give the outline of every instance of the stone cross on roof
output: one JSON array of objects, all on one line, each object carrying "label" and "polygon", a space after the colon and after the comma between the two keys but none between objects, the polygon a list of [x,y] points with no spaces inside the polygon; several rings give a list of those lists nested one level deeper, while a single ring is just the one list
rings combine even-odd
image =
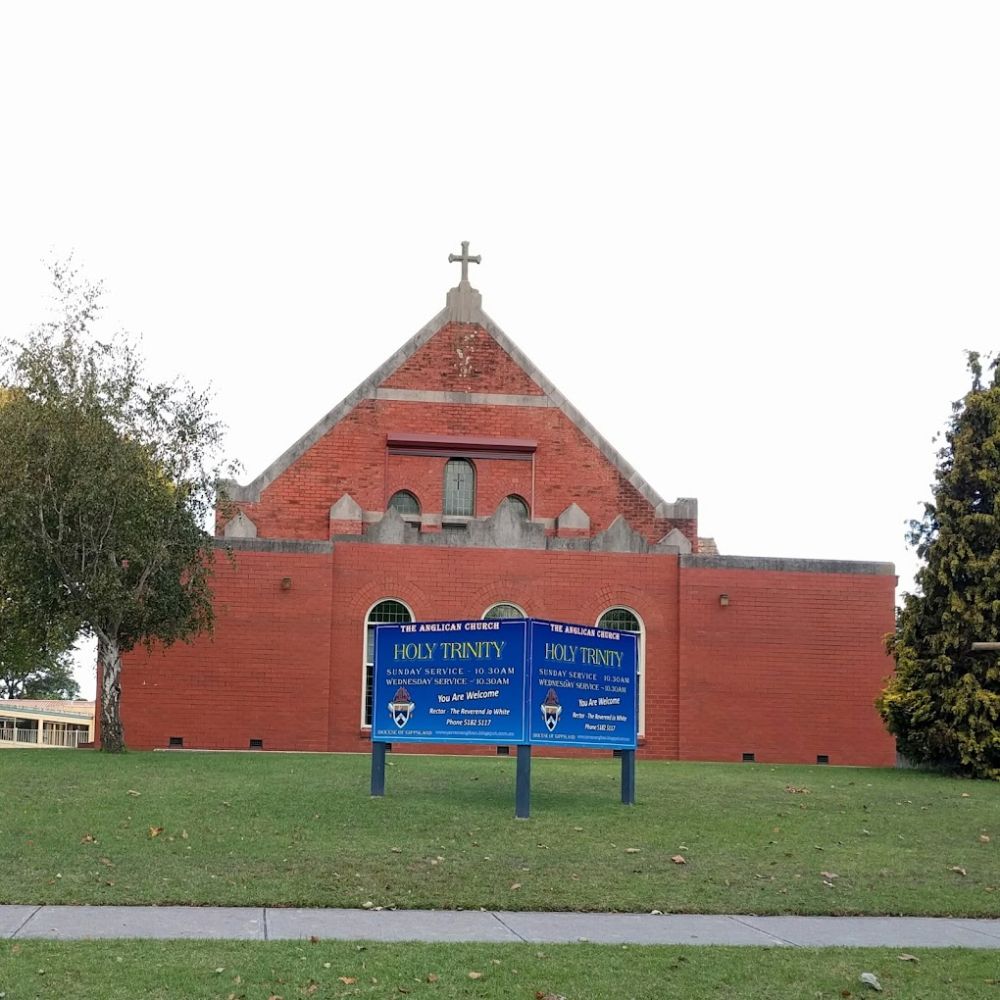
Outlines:
[{"label": "stone cross on roof", "polygon": [[468,265],[470,262],[479,264],[481,261],[481,255],[470,256],[468,252],[469,241],[461,241],[462,250],[461,255],[449,254],[449,263],[457,262],[461,262],[462,266],[461,281],[468,282]]}]

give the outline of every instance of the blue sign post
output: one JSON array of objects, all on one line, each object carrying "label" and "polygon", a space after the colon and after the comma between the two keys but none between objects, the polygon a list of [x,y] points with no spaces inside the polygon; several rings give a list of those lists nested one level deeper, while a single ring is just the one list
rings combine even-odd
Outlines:
[{"label": "blue sign post", "polygon": [[636,679],[638,637],[631,633],[533,619],[427,622],[377,626],[375,638],[371,795],[384,795],[386,743],[442,743],[518,745],[516,815],[521,819],[530,815],[530,762],[532,745],[614,749],[622,754],[622,802],[634,805],[634,765],[637,742],[638,698]]}]

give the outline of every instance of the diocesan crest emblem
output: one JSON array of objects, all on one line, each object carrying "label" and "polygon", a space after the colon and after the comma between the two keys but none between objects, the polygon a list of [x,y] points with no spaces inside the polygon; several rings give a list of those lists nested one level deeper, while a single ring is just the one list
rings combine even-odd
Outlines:
[{"label": "diocesan crest emblem", "polygon": [[561,715],[562,710],[562,706],[559,702],[557,694],[554,688],[549,688],[545,699],[541,706],[543,721],[546,727],[550,732],[554,731]]},{"label": "diocesan crest emblem", "polygon": [[406,688],[401,686],[397,691],[393,699],[387,706],[397,727],[401,729],[406,726],[413,713],[415,706]]}]

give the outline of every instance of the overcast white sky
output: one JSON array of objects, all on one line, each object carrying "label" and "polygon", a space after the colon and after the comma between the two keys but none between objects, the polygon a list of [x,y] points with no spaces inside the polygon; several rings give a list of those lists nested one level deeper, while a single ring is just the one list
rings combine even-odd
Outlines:
[{"label": "overcast white sky", "polygon": [[702,534],[716,537],[722,553],[894,561],[906,588],[916,567],[903,532],[930,493],[936,434],[968,384],[962,349],[993,350],[1000,327],[1000,6],[994,2],[508,3],[5,4],[0,11],[0,336],[18,336],[46,315],[46,257],[69,252],[108,287],[107,308],[117,325],[141,334],[152,372],[211,383],[245,481],[258,473],[440,309],[459,269],[446,260],[465,238],[484,261],[471,275],[491,316],[665,498],[697,496]]}]

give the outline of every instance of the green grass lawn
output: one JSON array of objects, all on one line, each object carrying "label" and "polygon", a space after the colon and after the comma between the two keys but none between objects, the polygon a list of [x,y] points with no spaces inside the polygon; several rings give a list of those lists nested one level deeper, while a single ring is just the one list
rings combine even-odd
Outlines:
[{"label": "green grass lawn", "polygon": [[1000,785],[908,771],[644,762],[638,766],[636,807],[620,806],[617,760],[534,760],[532,820],[513,819],[514,759],[390,756],[385,799],[368,796],[369,760],[360,755],[132,753],[118,757],[80,751],[0,751],[0,903],[29,903],[288,905],[697,912],[996,915],[1000,910]]},{"label": "green grass lawn", "polygon": [[[197,942],[25,942],[0,944],[0,990],[8,999],[97,1000],[275,1000],[370,997],[439,1000],[455,998],[524,998],[563,996],[571,1000],[651,1000],[669,997],[755,1000],[801,998],[883,997],[910,1000],[978,1000],[998,997],[1000,975],[995,951],[921,950],[911,953],[918,961],[901,961],[899,950],[684,947],[622,947],[581,944],[554,946],[509,945]],[[885,990],[877,995],[858,980],[862,971],[874,972]]]}]

